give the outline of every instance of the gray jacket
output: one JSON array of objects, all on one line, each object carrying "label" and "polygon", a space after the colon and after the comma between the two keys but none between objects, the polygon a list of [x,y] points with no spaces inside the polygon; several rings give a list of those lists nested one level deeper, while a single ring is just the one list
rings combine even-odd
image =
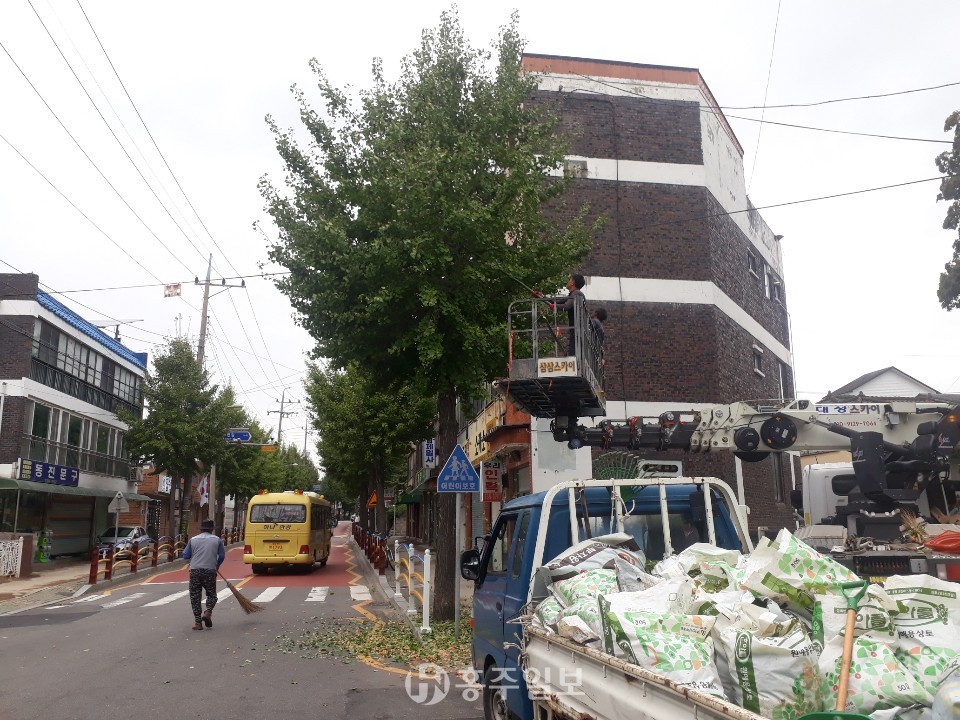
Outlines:
[{"label": "gray jacket", "polygon": [[191,569],[202,569],[216,571],[225,559],[225,550],[222,540],[218,537],[207,532],[203,532],[189,540],[182,557],[189,561]]}]

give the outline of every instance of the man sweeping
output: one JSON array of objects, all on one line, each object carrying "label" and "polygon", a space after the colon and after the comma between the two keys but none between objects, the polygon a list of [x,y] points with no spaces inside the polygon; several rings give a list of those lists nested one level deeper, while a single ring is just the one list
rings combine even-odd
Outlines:
[{"label": "man sweeping", "polygon": [[[208,628],[212,627],[212,611],[217,602],[216,582],[218,569],[225,559],[225,548],[221,539],[212,533],[215,523],[211,520],[201,521],[200,533],[189,540],[182,557],[189,562],[189,597],[195,620],[192,630],[202,630],[204,625]],[[206,592],[206,610],[201,614],[201,593]]]}]

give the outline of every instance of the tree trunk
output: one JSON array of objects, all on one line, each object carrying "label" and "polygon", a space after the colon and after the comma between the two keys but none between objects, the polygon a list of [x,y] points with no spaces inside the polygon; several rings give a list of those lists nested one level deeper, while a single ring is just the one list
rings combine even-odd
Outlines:
[{"label": "tree trunk", "polygon": [[[456,520],[455,515],[456,499],[453,493],[436,493],[435,533],[436,567],[434,572],[435,588],[434,596],[433,619],[453,621],[459,591],[459,550],[456,546]],[[456,392],[454,388],[449,388],[438,397],[439,425],[437,455],[444,463],[456,445],[457,432],[456,411]]]},{"label": "tree trunk", "polygon": [[181,532],[189,535],[189,513],[191,506],[193,488],[193,476],[183,478],[183,490],[180,501],[180,526],[177,530],[177,534]]},{"label": "tree trunk", "polygon": [[374,473],[374,485],[377,496],[376,521],[376,531],[382,535],[386,535],[388,531],[388,521],[385,503],[385,490],[384,473],[382,467],[377,467]]}]

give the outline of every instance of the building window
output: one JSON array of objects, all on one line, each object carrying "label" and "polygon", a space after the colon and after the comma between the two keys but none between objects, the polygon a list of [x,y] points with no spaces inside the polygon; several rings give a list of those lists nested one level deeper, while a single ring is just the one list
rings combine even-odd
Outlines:
[{"label": "building window", "polygon": [[784,401],[787,397],[787,367],[783,362],[779,361],[777,363],[778,367],[779,393],[779,399]]},{"label": "building window", "polygon": [[753,251],[748,251],[748,272],[759,280],[763,271],[762,263],[757,255]]},{"label": "building window", "polygon": [[774,273],[768,272],[766,275],[766,294],[769,299],[782,304],[783,300],[783,287],[781,282]]},{"label": "building window", "polygon": [[755,373],[761,377],[765,377],[765,373],[763,371],[763,356],[764,352],[762,348],[755,344],[752,346],[753,360],[753,368]]}]

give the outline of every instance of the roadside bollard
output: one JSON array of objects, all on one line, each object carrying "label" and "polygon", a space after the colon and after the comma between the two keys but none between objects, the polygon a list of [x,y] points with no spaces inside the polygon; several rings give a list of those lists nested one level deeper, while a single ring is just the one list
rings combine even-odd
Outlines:
[{"label": "roadside bollard", "polygon": [[153,547],[152,558],[152,567],[155,568],[158,566],[159,550],[159,543],[155,543]]},{"label": "roadside bollard", "polygon": [[140,542],[139,540],[133,544],[132,551],[133,555],[131,561],[131,574],[136,574],[138,566],[139,560]]},{"label": "roadside bollard", "polygon": [[422,620],[421,633],[430,633],[431,631],[429,620],[430,608],[432,579],[431,574],[431,554],[428,547],[424,553],[424,570],[423,574],[424,582]]},{"label": "roadside bollard", "polygon": [[114,557],[114,548],[112,545],[108,548],[107,555],[107,561],[106,568],[104,576],[104,580],[112,580],[113,573]]},{"label": "roadside bollard", "polygon": [[401,576],[400,565],[401,565],[400,558],[400,544],[398,540],[394,540],[394,562],[395,584],[395,589],[394,598],[402,598],[402,594],[400,591],[400,580]]},{"label": "roadside bollard", "polygon": [[88,581],[90,585],[96,584],[99,572],[99,547],[94,546],[91,550],[91,563]]}]

